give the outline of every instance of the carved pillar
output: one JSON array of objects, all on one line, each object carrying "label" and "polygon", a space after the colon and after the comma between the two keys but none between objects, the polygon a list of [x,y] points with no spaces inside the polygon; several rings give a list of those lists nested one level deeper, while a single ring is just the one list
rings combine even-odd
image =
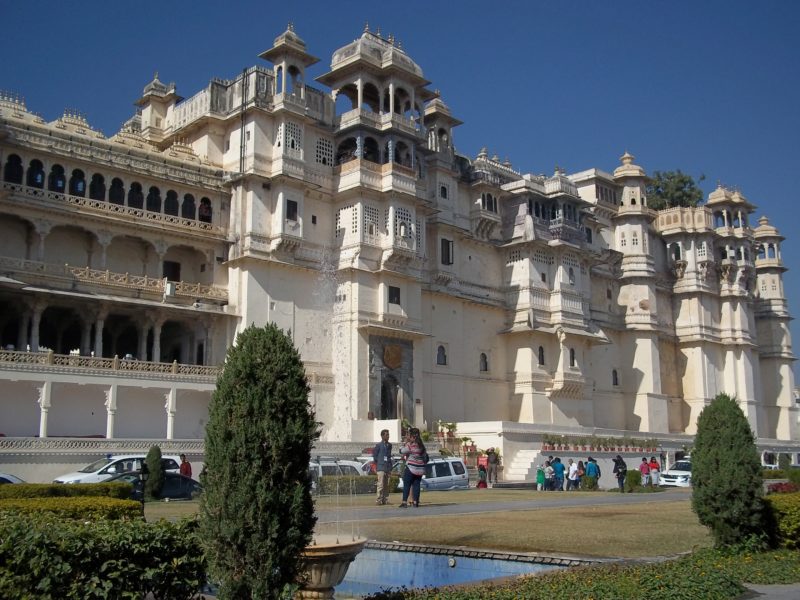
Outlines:
[{"label": "carved pillar", "polygon": [[173,387],[169,391],[165,396],[165,408],[167,416],[167,428],[166,439],[170,440],[174,439],[174,423],[177,405],[177,389]]},{"label": "carved pillar", "polygon": [[394,100],[394,83],[390,81],[389,88],[389,115],[393,115],[395,111]]},{"label": "carved pillar", "polygon": [[109,231],[101,231],[96,233],[97,240],[100,247],[100,258],[98,266],[99,269],[107,269],[107,250],[114,236]]},{"label": "carved pillar", "polygon": [[41,318],[45,308],[45,304],[41,302],[37,302],[33,307],[31,319],[31,331],[30,348],[32,352],[39,352],[39,338]]},{"label": "carved pillar", "polygon": [[108,314],[107,309],[102,309],[97,314],[95,324],[94,356],[99,358],[103,356],[103,338],[104,322]]},{"label": "carved pillar", "polygon": [[92,321],[89,315],[82,317],[82,326],[80,348],[80,354],[83,356],[89,356],[91,351],[91,337]]},{"label": "carved pillar", "polygon": [[150,328],[150,323],[143,321],[139,323],[138,330],[138,345],[137,358],[140,360],[147,361],[147,339]]},{"label": "carved pillar", "polygon": [[357,107],[360,111],[363,107],[363,82],[361,77],[357,81]]},{"label": "carved pillar", "polygon": [[48,420],[48,414],[51,403],[51,396],[52,382],[46,381],[38,388],[39,396],[37,401],[40,407],[40,414],[39,437],[42,438],[47,438]]},{"label": "carved pillar", "polygon": [[49,233],[52,227],[51,223],[46,221],[38,220],[34,222],[34,228],[39,237],[37,251],[37,256],[36,260],[40,262],[44,261],[45,243],[45,239]]},{"label": "carved pillar", "polygon": [[22,315],[18,326],[17,349],[21,351],[26,351],[28,344],[28,331],[31,321],[31,310],[26,310]]},{"label": "carved pillar", "polygon": [[105,405],[107,412],[106,439],[114,439],[115,421],[115,416],[117,408],[117,386],[115,383],[105,391],[106,400]]},{"label": "carved pillar", "polygon": [[163,326],[164,319],[158,319],[153,324],[153,332],[152,355],[152,362],[161,362],[161,338],[160,340],[162,326]]},{"label": "carved pillar", "polygon": [[164,277],[163,267],[164,269],[164,258],[167,252],[169,246],[164,240],[160,240],[154,243],[154,247],[157,257],[158,264],[157,265],[156,271],[158,279]]}]

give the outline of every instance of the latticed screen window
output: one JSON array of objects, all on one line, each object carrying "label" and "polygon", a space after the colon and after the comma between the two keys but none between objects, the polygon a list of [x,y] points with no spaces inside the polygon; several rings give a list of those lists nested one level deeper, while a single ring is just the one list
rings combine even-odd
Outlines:
[{"label": "latticed screen window", "polygon": [[423,228],[421,219],[416,219],[416,232],[415,230],[416,237],[416,241],[417,253],[421,255],[423,252],[422,236]]},{"label": "latticed screen window", "polygon": [[302,127],[298,124],[289,121],[285,123],[285,136],[284,140],[285,150],[286,153],[300,157],[302,157],[302,152],[303,142],[302,138],[303,132]]},{"label": "latticed screen window", "polygon": [[520,261],[522,258],[521,251],[519,250],[513,250],[509,252],[508,259],[508,264]]},{"label": "latticed screen window", "polygon": [[534,254],[534,261],[538,263],[548,265],[553,264],[554,260],[552,256],[545,252],[537,250]]},{"label": "latticed screen window", "polygon": [[335,221],[335,237],[340,239],[345,237],[347,232],[346,227],[352,211],[353,211],[353,204],[342,208],[337,211]]},{"label": "latticed screen window", "polygon": [[699,245],[698,249],[698,253],[697,254],[699,258],[705,258],[707,255],[707,249],[706,244],[707,243],[703,242]]},{"label": "latticed screen window", "polygon": [[412,233],[409,231],[411,222],[411,214],[409,210],[401,207],[395,210],[395,236],[408,237]]},{"label": "latticed screen window", "polygon": [[639,242],[637,233],[635,232],[633,232],[632,237],[632,246],[638,246]]},{"label": "latticed screen window", "polygon": [[316,144],[315,157],[316,163],[324,165],[333,165],[333,145],[331,141],[323,138],[317,140]]},{"label": "latticed screen window", "polygon": [[364,231],[369,235],[377,235],[379,226],[379,209],[373,206],[365,205],[363,208],[363,215]]}]

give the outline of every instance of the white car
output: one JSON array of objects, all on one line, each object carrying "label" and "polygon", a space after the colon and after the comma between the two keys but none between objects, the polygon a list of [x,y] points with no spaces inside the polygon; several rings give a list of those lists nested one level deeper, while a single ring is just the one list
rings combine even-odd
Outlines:
[{"label": "white car", "polygon": [[[109,456],[98,460],[88,465],[79,471],[67,473],[54,479],[54,483],[96,483],[105,481],[117,475],[133,471],[140,471],[145,458],[144,454],[130,455]],[[164,471],[179,472],[180,468],[180,456],[165,456],[161,457]]]},{"label": "white car", "polygon": [[687,487],[691,487],[691,462],[685,459],[675,462],[667,471],[661,471],[659,483],[662,486]]},{"label": "white car", "polygon": [[[438,490],[469,489],[469,479],[466,467],[462,459],[453,457],[431,459],[425,466],[425,473],[421,481],[421,488],[425,490]],[[402,475],[397,489],[403,489]]]}]

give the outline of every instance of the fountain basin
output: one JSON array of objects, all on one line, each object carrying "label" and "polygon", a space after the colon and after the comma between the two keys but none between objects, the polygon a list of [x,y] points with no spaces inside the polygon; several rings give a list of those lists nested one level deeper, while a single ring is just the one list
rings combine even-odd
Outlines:
[{"label": "fountain basin", "polygon": [[312,544],[306,547],[302,554],[302,559],[304,563],[304,578],[300,589],[294,598],[308,600],[326,600],[334,598],[334,587],[341,583],[345,576],[349,565],[361,551],[367,540],[360,538],[353,540],[342,541],[337,535],[319,535],[314,537]]}]

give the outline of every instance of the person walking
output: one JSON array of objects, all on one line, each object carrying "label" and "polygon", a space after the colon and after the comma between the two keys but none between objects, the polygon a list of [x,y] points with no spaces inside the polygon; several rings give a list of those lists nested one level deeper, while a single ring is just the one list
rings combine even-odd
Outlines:
[{"label": "person walking", "polygon": [[388,429],[383,429],[380,434],[381,439],[374,448],[372,454],[376,470],[377,478],[377,490],[376,505],[386,505],[388,501],[389,485],[389,481],[392,468],[392,445],[389,441],[390,433]]},{"label": "person walking", "polygon": [[403,484],[402,501],[399,507],[405,509],[408,505],[409,494],[413,506],[418,507],[419,505],[421,480],[425,472],[425,466],[428,461],[428,455],[425,446],[421,439],[419,429],[413,427],[409,429],[406,441],[402,447],[400,452],[404,459],[406,465],[403,474]]},{"label": "person walking", "polygon": [[621,455],[617,455],[613,460],[614,464],[613,473],[616,476],[620,493],[624,493],[624,485],[627,472],[627,466]]},{"label": "person walking", "polygon": [[585,475],[586,471],[585,470],[585,466],[582,460],[579,460],[577,464],[577,471],[578,485],[576,489],[582,488],[582,479]]},{"label": "person walking", "polygon": [[587,477],[594,478],[594,487],[599,488],[600,469],[593,457],[589,456],[585,467],[585,472]]},{"label": "person walking", "polygon": [[544,467],[541,463],[537,468],[536,477],[537,491],[541,491],[545,490],[545,472]]},{"label": "person walking", "polygon": [[497,475],[498,471],[499,457],[497,453],[493,447],[488,449],[486,453],[487,457],[488,473],[488,480],[489,484],[497,483]]},{"label": "person walking", "polygon": [[560,491],[564,491],[565,465],[561,461],[559,457],[556,457],[554,460],[552,465],[554,470],[554,489]]},{"label": "person walking", "polygon": [[659,486],[660,478],[660,466],[655,456],[651,456],[649,464],[650,474],[650,479],[651,485],[655,487]]},{"label": "person walking", "polygon": [[555,472],[550,460],[544,462],[545,482],[545,491],[551,491],[555,489]]}]

